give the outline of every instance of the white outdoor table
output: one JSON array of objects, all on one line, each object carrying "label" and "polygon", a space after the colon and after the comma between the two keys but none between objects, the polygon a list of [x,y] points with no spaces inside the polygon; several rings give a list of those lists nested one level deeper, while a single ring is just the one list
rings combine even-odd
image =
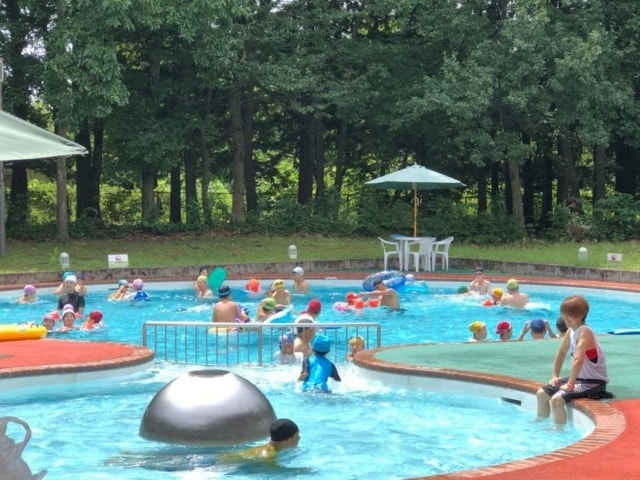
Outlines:
[{"label": "white outdoor table", "polygon": [[400,256],[400,263],[402,271],[408,271],[409,267],[410,251],[410,246],[411,242],[413,242],[427,239],[431,239],[435,242],[435,237],[421,237],[411,236],[393,235],[391,238],[399,243],[401,255]]}]

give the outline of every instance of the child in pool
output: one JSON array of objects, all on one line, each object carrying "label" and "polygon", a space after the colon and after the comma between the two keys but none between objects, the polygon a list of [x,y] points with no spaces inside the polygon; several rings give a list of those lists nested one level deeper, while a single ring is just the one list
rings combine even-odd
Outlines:
[{"label": "child in pool", "polygon": [[278,279],[273,282],[273,291],[271,295],[276,301],[277,306],[280,307],[288,306],[291,302],[291,296],[289,291],[285,287],[285,283],[283,279]]},{"label": "child in pool", "polygon": [[46,331],[53,331],[55,327],[56,321],[55,317],[51,314],[45,314],[42,319],[41,324],[43,326],[48,330]]},{"label": "child in pool", "polygon": [[207,276],[201,275],[197,279],[195,285],[197,299],[201,299],[208,298],[213,298],[213,293],[211,289],[209,289]]},{"label": "child in pool", "polygon": [[82,330],[92,330],[106,327],[102,321],[103,317],[103,313],[99,311],[91,311],[82,326]]},{"label": "child in pool", "polygon": [[110,294],[108,298],[112,300],[123,300],[129,297],[129,285],[127,279],[120,279],[118,283],[118,290]]},{"label": "child in pool", "polygon": [[149,299],[149,294],[143,290],[144,286],[143,279],[138,278],[133,281],[133,288],[135,292],[132,298],[133,301],[145,301]]},{"label": "child in pool", "polygon": [[338,382],[342,381],[336,367],[331,361],[326,358],[326,354],[330,351],[331,340],[326,335],[317,335],[311,343],[313,354],[308,358],[303,361],[302,368],[298,381],[303,381],[302,391],[307,392],[314,392],[330,393],[327,383],[328,379],[331,378]]},{"label": "child in pool", "polygon": [[350,338],[348,342],[349,350],[350,350],[346,357],[347,361],[353,360],[355,354],[361,351],[365,350],[366,346],[365,339],[361,336],[357,335]]},{"label": "child in pool", "polygon": [[36,299],[36,290],[35,286],[29,284],[24,286],[24,290],[23,291],[24,295],[18,298],[18,304],[28,304],[35,303]]},{"label": "child in pool", "polygon": [[294,338],[293,334],[289,333],[281,336],[279,340],[280,350],[276,353],[274,358],[277,363],[284,364],[293,364],[302,362],[303,358],[303,354],[300,352],[294,352]]},{"label": "child in pool", "polygon": [[74,310],[72,305],[66,304],[63,308],[61,315],[60,314],[63,324],[59,329],[60,333],[61,332],[69,331],[78,329],[79,328],[73,325],[76,319],[76,314]]}]

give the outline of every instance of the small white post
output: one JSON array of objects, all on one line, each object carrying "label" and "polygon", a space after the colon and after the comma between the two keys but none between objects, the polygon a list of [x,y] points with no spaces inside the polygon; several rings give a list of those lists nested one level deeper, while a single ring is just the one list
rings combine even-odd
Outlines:
[{"label": "small white post", "polygon": [[587,259],[588,255],[588,251],[586,247],[580,247],[578,251],[578,259],[581,261],[583,261]]},{"label": "small white post", "polygon": [[69,254],[65,252],[61,252],[63,253],[60,253],[60,264],[62,269],[65,270],[69,268],[70,266],[70,261]]},{"label": "small white post", "polygon": [[297,249],[296,245],[292,245],[294,244],[288,246],[288,256],[290,260],[295,261],[297,258]]}]

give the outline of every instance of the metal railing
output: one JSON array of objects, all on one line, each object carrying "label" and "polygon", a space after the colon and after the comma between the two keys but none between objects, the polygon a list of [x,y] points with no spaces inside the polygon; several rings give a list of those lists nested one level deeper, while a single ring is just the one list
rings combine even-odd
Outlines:
[{"label": "metal railing", "polygon": [[[149,321],[144,323],[142,334],[143,345],[154,350],[156,361],[184,364],[209,365],[217,366],[222,365],[250,364],[262,365],[274,362],[275,353],[279,351],[279,340],[282,334],[295,333],[300,324],[289,323],[275,324],[248,323],[244,324],[232,323]],[[366,348],[376,348],[381,346],[381,328],[379,323],[324,323],[320,324],[305,324],[305,328],[315,328],[317,332],[328,336],[332,341],[332,347],[328,357],[335,362],[344,361],[349,351],[348,340],[354,336],[364,337]]]}]

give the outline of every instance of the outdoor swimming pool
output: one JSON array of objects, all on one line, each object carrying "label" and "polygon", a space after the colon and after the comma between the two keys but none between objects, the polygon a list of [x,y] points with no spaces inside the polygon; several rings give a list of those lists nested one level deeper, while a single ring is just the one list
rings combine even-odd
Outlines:
[{"label": "outdoor swimming pool", "polygon": [[[34,435],[24,456],[34,472],[47,467],[51,478],[187,479],[232,477],[239,478],[403,478],[449,472],[504,462],[553,450],[578,440],[589,432],[574,426],[550,433],[548,423],[532,423],[533,413],[497,399],[396,388],[362,380],[354,366],[340,362],[341,384],[333,383],[334,395],[316,397],[298,393],[297,366],[235,367],[231,370],[255,383],[268,396],[278,416],[292,417],[301,427],[300,448],[285,455],[279,468],[266,470],[260,466],[216,464],[217,454],[229,448],[198,449],[163,445],[141,439],[137,434],[142,413],[155,393],[168,382],[185,371],[185,366],[160,364],[146,375],[115,383],[99,382],[0,396],[3,415],[14,415],[30,423]],[[428,289],[406,291],[402,295],[403,313],[370,308],[353,314],[336,313],[329,307],[358,286],[353,283],[312,284],[314,294],[322,299],[324,309],[319,321],[374,321],[382,324],[382,345],[431,341],[464,341],[469,338],[468,323],[474,320],[485,320],[491,329],[501,319],[512,319],[517,332],[526,320],[536,318],[554,320],[561,299],[577,290],[546,287],[526,288],[532,295],[533,309],[519,312],[480,306],[480,300],[452,295],[459,284],[429,284]],[[141,306],[104,301],[108,291],[91,288],[86,310],[100,309],[105,313],[106,332],[77,332],[77,336],[93,340],[111,340],[138,343],[144,320],[209,321],[211,306],[194,302],[187,282],[174,285],[147,286],[154,300]],[[639,306],[635,295],[615,292],[581,291],[593,304],[589,322],[600,333],[617,328],[636,328],[633,313]],[[17,306],[11,302],[18,296],[5,293],[0,305],[5,321],[36,320],[53,305],[53,297],[41,292],[39,305]],[[253,312],[259,300],[237,290],[234,297]],[[311,297],[294,297],[294,304],[300,311]]]}]

